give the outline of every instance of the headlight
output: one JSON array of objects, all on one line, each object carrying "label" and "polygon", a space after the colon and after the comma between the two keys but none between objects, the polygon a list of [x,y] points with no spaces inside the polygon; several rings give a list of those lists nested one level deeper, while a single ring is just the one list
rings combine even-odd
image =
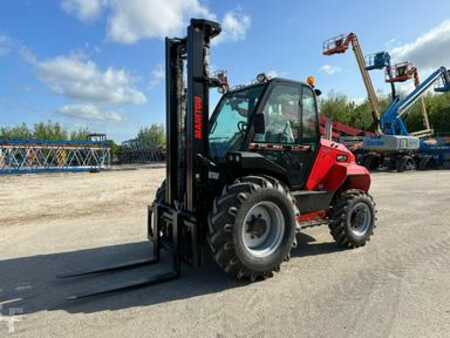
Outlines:
[{"label": "headlight", "polygon": [[336,158],[337,162],[347,162],[348,160],[348,156],[346,155],[338,155]]}]

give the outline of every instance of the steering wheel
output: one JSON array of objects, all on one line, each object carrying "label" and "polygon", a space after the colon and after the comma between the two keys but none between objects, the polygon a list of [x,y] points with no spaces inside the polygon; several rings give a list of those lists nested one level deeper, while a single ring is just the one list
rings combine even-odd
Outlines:
[{"label": "steering wheel", "polygon": [[239,121],[237,124],[237,126],[238,130],[242,133],[246,132],[248,126],[247,122],[243,121]]}]

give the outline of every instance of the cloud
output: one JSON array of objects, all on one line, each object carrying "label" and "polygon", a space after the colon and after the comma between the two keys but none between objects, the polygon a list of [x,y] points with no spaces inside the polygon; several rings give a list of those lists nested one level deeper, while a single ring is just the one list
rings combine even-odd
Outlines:
[{"label": "cloud", "polygon": [[244,14],[239,11],[231,11],[226,13],[221,24],[222,28],[222,32],[218,37],[213,40],[213,43],[219,43],[225,41],[234,41],[245,40],[247,32],[250,27],[251,23],[251,18],[247,15]]},{"label": "cloud", "polygon": [[102,111],[94,105],[86,104],[78,104],[74,105],[67,105],[60,108],[55,113],[68,117],[83,120],[95,121],[116,122],[121,122],[125,119],[119,114],[115,112],[108,112]]},{"label": "cloud", "polygon": [[[198,0],[91,0],[64,0],[62,4],[63,10],[84,22],[97,18],[103,12],[107,13],[106,37],[111,41],[124,44],[133,44],[143,39],[156,38],[163,38],[167,36],[183,35],[191,17],[204,18],[217,21],[217,16]],[[228,41],[236,41],[244,39],[251,24],[250,16],[244,14],[239,10],[228,11],[224,16],[222,22],[223,33],[213,41],[219,42]]]},{"label": "cloud", "polygon": [[450,65],[450,20],[446,20],[426,33],[420,36],[413,42],[405,44],[396,48],[392,49],[391,54],[395,60],[395,62],[404,61],[409,61],[414,63],[421,69],[433,69],[443,65]]},{"label": "cloud", "polygon": [[179,34],[187,24],[190,17],[201,17],[213,19],[216,17],[197,0],[129,0],[125,1],[117,0],[111,0],[110,3],[112,13],[108,19],[107,35],[111,41],[127,44],[131,44],[145,38],[162,38],[166,36],[175,35]]},{"label": "cloud", "polygon": [[404,82],[396,84],[396,93],[402,97],[405,97],[415,89],[414,81],[408,81]]},{"label": "cloud", "polygon": [[368,100],[367,97],[355,97],[349,100],[353,102],[357,105],[361,105],[363,104]]},{"label": "cloud", "polygon": [[52,91],[60,95],[73,99],[84,102],[113,105],[134,104],[144,104],[147,100],[145,95],[134,87],[134,80],[129,73],[122,69],[115,69],[110,67],[103,71],[99,69],[95,63],[82,55],[59,56],[49,60],[41,61],[38,60],[28,52],[27,58],[31,60],[37,70],[39,79],[49,86]]},{"label": "cloud", "polygon": [[266,76],[270,77],[268,78],[286,77],[287,75],[287,73],[285,72],[281,72],[274,70],[270,70],[266,72],[265,71]]},{"label": "cloud", "polygon": [[319,68],[319,71],[328,75],[332,75],[336,73],[341,72],[342,70],[340,67],[334,66],[327,64]]},{"label": "cloud", "polygon": [[162,64],[158,64],[152,71],[150,80],[149,87],[152,88],[160,84],[165,78],[165,69],[163,65]]},{"label": "cloud", "polygon": [[99,17],[102,12],[103,8],[108,4],[107,0],[63,0],[61,4],[62,9],[67,13],[74,15],[80,20],[85,22],[90,21]]},{"label": "cloud", "polygon": [[0,56],[6,55],[10,53],[12,49],[12,40],[8,37],[4,35],[0,35]]},{"label": "cloud", "polygon": [[387,50],[390,50],[401,45],[397,38],[393,38],[389,40],[384,44],[384,48]]}]

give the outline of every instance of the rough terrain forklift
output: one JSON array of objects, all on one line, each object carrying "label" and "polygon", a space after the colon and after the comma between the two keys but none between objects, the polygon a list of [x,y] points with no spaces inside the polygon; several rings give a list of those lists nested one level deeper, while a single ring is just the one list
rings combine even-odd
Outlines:
[{"label": "rough terrain forklift", "polygon": [[[148,211],[148,237],[153,242],[154,258],[63,276],[72,277],[94,273],[114,271],[159,262],[162,247],[171,254],[173,266],[170,271],[117,287],[70,297],[74,299],[163,282],[179,277],[182,262],[199,267],[205,254],[210,253],[220,267],[235,278],[253,281],[270,277],[290,255],[291,249],[297,245],[296,235],[304,228],[327,223],[337,244],[347,248],[356,248],[366,244],[373,232],[375,225],[375,204],[368,192],[371,181],[370,175],[364,167],[357,165],[351,152],[342,145],[321,138],[319,130],[319,117],[316,96],[320,94],[311,78],[305,83],[259,75],[254,83],[231,90],[224,75],[214,76],[208,71],[210,41],[222,31],[219,24],[208,20],[192,19],[185,38],[166,39],[167,158],[166,177]],[[215,110],[209,115],[209,89],[216,86],[223,94]]]}]

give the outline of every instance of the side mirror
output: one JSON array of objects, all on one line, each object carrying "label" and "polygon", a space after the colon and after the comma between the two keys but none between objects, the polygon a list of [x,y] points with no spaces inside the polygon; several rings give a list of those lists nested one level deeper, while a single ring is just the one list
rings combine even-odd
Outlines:
[{"label": "side mirror", "polygon": [[261,114],[256,114],[254,117],[254,121],[253,121],[255,133],[258,134],[265,134],[265,118],[264,114],[259,113]]},{"label": "side mirror", "polygon": [[318,89],[314,89],[314,92],[317,97],[321,96],[322,94],[322,92]]}]

